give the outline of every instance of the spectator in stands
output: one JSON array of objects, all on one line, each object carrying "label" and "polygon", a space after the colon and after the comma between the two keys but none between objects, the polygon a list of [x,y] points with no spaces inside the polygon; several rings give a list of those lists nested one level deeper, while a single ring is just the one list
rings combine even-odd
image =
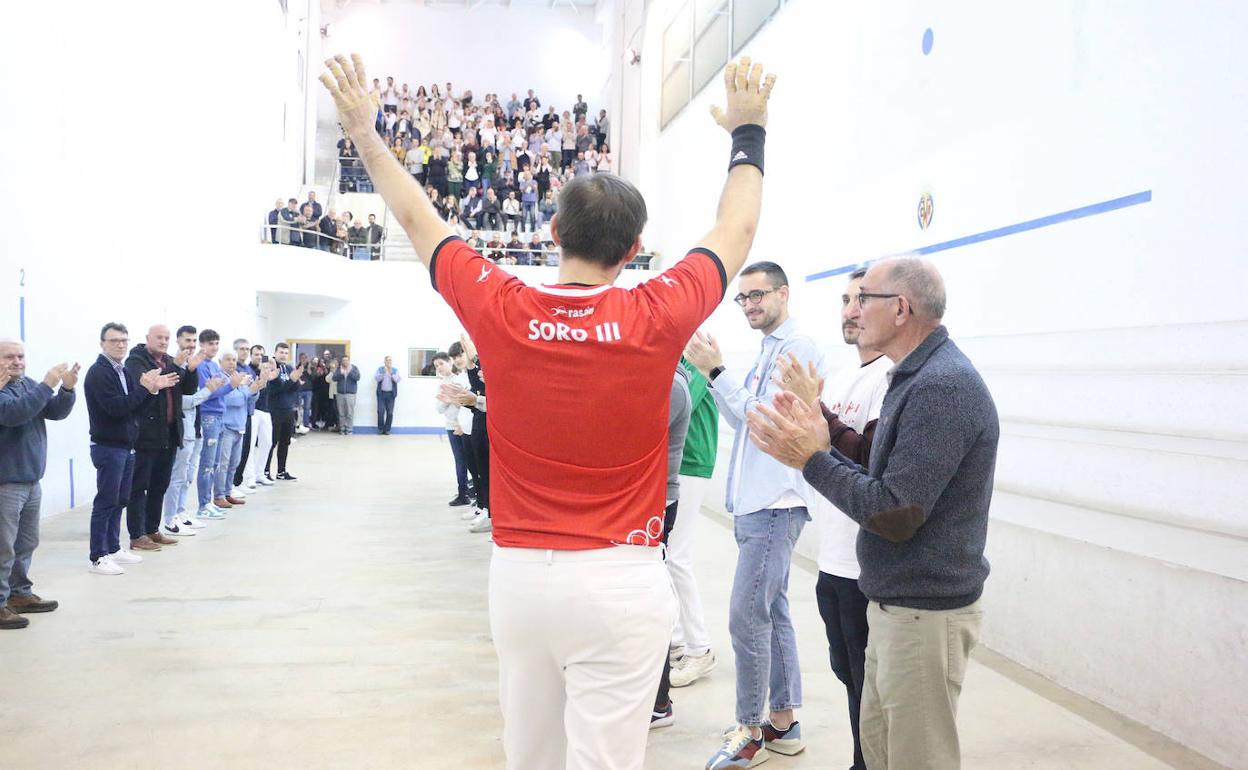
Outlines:
[{"label": "spectator in stands", "polygon": [[589,133],[589,127],[583,122],[577,127],[576,140],[576,149],[578,153],[578,160],[581,153],[587,152],[590,148],[596,144],[593,137]]},{"label": "spectator in stands", "polygon": [[501,232],[495,231],[486,246],[487,252],[483,255],[493,261],[497,262],[503,258],[504,254],[503,250],[505,247]]},{"label": "spectator in stands", "polygon": [[453,150],[450,157],[447,167],[447,193],[457,198],[461,195],[464,177],[464,163],[462,155],[459,150]]},{"label": "spectator in stands", "polygon": [[483,199],[478,193],[478,187],[469,187],[467,197],[463,200],[461,214],[463,221],[474,228],[482,227],[481,216],[483,204]]},{"label": "spectator in stands", "polygon": [[485,242],[481,237],[478,230],[475,229],[471,231],[469,238],[466,241],[469,247],[479,252],[483,252]]},{"label": "spectator in stands", "polygon": [[133,448],[139,433],[137,414],[146,402],[156,397],[160,390],[176,385],[176,374],[163,375],[156,369],[146,371],[136,380],[124,365],[129,340],[127,327],[118,323],[107,323],[100,332],[101,354],[87,372],[84,383],[90,427],[90,455],[97,472],[97,490],[92,509],[90,527],[90,570],[93,574],[110,575],[125,574],[121,564],[141,562],[142,558],[120,548],[121,517],[123,506],[129,498],[134,464]]},{"label": "spectator in stands", "polygon": [[423,186],[425,179],[425,173],[426,163],[431,151],[426,140],[422,138],[419,145],[415,146],[408,150],[406,157],[406,166],[409,173]]},{"label": "spectator in stands", "polygon": [[574,104],[573,111],[577,122],[584,118],[588,111],[588,106],[583,99],[582,95],[578,93],[576,103]]},{"label": "spectator in stands", "polygon": [[319,221],[319,217],[315,216],[313,207],[309,204],[304,204],[299,218],[296,220],[302,232],[301,237],[303,246],[307,248],[319,248],[318,225]]},{"label": "spectator in stands", "polygon": [[494,188],[486,189],[486,194],[482,203],[480,227],[485,228],[496,229],[502,226],[502,213],[501,202],[498,197]]},{"label": "spectator in stands", "polygon": [[440,195],[446,195],[448,191],[448,153],[445,148],[440,146],[433,149],[428,164],[428,178],[427,183],[433,187]]},{"label": "spectator in stands", "polygon": [[327,251],[337,251],[335,240],[337,237],[339,222],[336,213],[334,209],[329,209],[327,216],[321,218],[318,226],[321,236],[319,239],[321,249]]},{"label": "spectator in stands", "polygon": [[503,201],[502,212],[505,227],[518,228],[520,221],[520,205],[513,190],[507,193],[507,198]]},{"label": "spectator in stands", "polygon": [[539,205],[539,226],[549,223],[558,210],[557,202],[555,200],[553,191],[547,190]]},{"label": "spectator in stands", "polygon": [[469,151],[464,166],[464,185],[471,189],[475,189],[481,186],[482,180],[482,170],[476,151]]},{"label": "spectator in stands", "polygon": [[298,202],[296,198],[289,198],[285,208],[281,210],[281,226],[279,230],[279,243],[297,246],[302,246],[302,236],[298,221],[301,215],[298,209]]},{"label": "spectator in stands", "polygon": [[602,108],[595,123],[595,133],[597,137],[596,149],[600,149],[603,145],[607,143],[610,125],[606,110]]},{"label": "spectator in stands", "polygon": [[335,237],[336,239],[333,250],[335,254],[342,256],[349,256],[347,249],[348,233],[348,226],[345,220],[339,220],[336,226]]},{"label": "spectator in stands", "polygon": [[363,223],[359,221],[354,221],[347,231],[347,241],[349,245],[351,259],[357,258],[357,249],[363,248],[367,241],[367,230]]},{"label": "spectator in stands", "polygon": [[407,110],[402,110],[395,127],[397,137],[409,137],[413,134],[414,126],[409,113]]},{"label": "spectator in stands", "polygon": [[403,141],[401,137],[395,135],[390,149],[392,154],[396,157],[400,164],[405,164],[407,153],[403,146]]},{"label": "spectator in stands", "polygon": [[398,94],[395,86],[393,77],[387,77],[385,88],[381,90],[381,99],[383,110],[387,113],[393,113],[397,111],[398,99]]},{"label": "spectator in stands", "polygon": [[523,242],[520,239],[518,231],[514,230],[511,233],[511,238],[507,245],[507,256],[512,260],[510,264],[529,264],[528,259],[528,253]]},{"label": "spectator in stands", "polygon": [[275,203],[275,208],[268,213],[267,222],[270,226],[268,230],[269,236],[269,242],[275,244],[280,242],[278,229],[276,226],[281,222],[281,213],[284,207],[282,199],[278,198]]},{"label": "spectator in stands", "polygon": [[575,165],[574,172],[575,176],[580,176],[591,173],[591,171],[589,162],[586,157],[586,152],[578,150]]},{"label": "spectator in stands", "polygon": [[516,94],[513,92],[510,99],[506,105],[506,113],[509,120],[514,118],[518,112],[522,109],[523,103],[518,99]]},{"label": "spectator in stands", "polygon": [[310,206],[312,210],[312,217],[318,220],[322,217],[323,211],[321,204],[317,200],[315,191],[308,191],[308,199],[304,204],[305,207]]},{"label": "spectator in stands", "polygon": [[538,185],[530,172],[524,172],[520,185],[521,193],[521,228],[527,230],[535,230],[537,226]]},{"label": "spectator in stands", "polygon": [[541,265],[545,264],[543,252],[543,247],[539,233],[535,230],[532,234],[531,239],[527,247],[528,264]]},{"label": "spectator in stands", "polygon": [[613,165],[611,157],[609,145],[604,144],[601,151],[599,153],[596,171],[609,173],[613,171]]},{"label": "spectator in stands", "polygon": [[354,409],[360,375],[359,368],[352,364],[349,356],[345,355],[341,358],[339,367],[333,372],[333,380],[337,386],[337,393],[336,398],[339,420],[339,432],[343,435],[349,435],[353,433],[354,418]]},{"label": "spectator in stands", "polygon": [[18,629],[30,625],[24,614],[50,612],[58,609],[58,602],[41,598],[33,593],[29,572],[34,552],[38,545],[42,493],[40,482],[46,470],[47,450],[46,420],[62,420],[68,417],[75,403],[79,366],[62,363],[52,367],[40,383],[26,376],[24,344],[16,340],[0,340],[0,629]]},{"label": "spectator in stands", "polygon": [[366,230],[366,235],[365,240],[367,244],[372,245],[371,258],[374,261],[380,259],[381,250],[379,245],[385,240],[385,231],[383,227],[376,223],[376,218],[374,214],[369,214],[368,219],[369,224]]}]

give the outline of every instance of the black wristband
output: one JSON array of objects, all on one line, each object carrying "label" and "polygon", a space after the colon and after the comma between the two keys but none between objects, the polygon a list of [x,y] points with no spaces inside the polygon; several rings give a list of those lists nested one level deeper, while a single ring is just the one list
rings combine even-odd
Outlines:
[{"label": "black wristband", "polygon": [[733,142],[730,157],[729,170],[739,165],[745,164],[752,165],[764,173],[764,148],[766,133],[764,128],[756,124],[743,124],[732,131]]},{"label": "black wristband", "polygon": [[713,383],[718,376],[725,371],[726,367],[720,365],[711,369],[708,378],[708,382]]}]

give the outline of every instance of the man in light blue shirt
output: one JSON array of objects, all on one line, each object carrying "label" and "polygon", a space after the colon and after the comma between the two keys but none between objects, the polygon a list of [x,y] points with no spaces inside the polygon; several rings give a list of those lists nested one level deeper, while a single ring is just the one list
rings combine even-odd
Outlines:
[{"label": "man in light blue shirt", "polygon": [[380,435],[390,435],[392,426],[395,402],[397,397],[398,383],[401,376],[397,368],[393,366],[393,362],[391,356],[385,356],[383,367],[379,367],[375,375],[376,385],[377,429]]},{"label": "man in light blue shirt", "polygon": [[[724,367],[715,340],[699,332],[689,344],[685,356],[708,378],[718,408],[735,432],[726,496],[727,508],[733,515],[739,554],[730,604],[730,632],[736,659],[736,720],[749,731],[754,746],[734,745],[732,737],[712,758],[707,768],[737,767],[742,758],[768,751],[794,755],[804,748],[793,710],[801,705],[801,681],[795,636],[789,611],[787,588],[792,551],[807,520],[815,494],[799,473],[757,449],[748,438],[747,414],[760,402],[769,404],[782,387],[777,380],[777,358],[793,355],[804,366],[813,361],[822,373],[823,360],[812,338],[799,333],[788,312],[789,285],[782,267],[772,262],[758,262],[742,270],[736,300],[751,327],[764,333],[758,358],[745,376]],[[764,719],[764,702],[769,700],[769,715]]]}]

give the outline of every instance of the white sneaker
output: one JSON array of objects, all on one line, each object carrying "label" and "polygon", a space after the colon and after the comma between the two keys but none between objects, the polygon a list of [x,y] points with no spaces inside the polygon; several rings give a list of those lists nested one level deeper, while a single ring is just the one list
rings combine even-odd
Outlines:
[{"label": "white sneaker", "polygon": [[91,563],[89,570],[90,574],[109,575],[120,575],[125,573],[124,569],[117,564],[108,556],[105,556]]},{"label": "white sneaker", "polygon": [[680,659],[685,655],[685,647],[682,645],[669,645],[669,664],[673,667],[675,667]]},{"label": "white sneaker", "polygon": [[238,486],[231,488],[229,496],[239,499],[245,498],[247,496],[247,492],[245,488]]},{"label": "white sneaker", "polygon": [[469,529],[469,533],[484,533],[492,531],[492,521],[488,514],[488,511],[483,510],[482,515],[477,519],[475,519]]},{"label": "white sneaker", "polygon": [[241,489],[248,494],[256,492],[258,488],[254,482],[249,484],[245,484]]},{"label": "white sneaker", "polygon": [[480,509],[471,508],[464,511],[461,515],[461,520],[468,521],[474,521],[480,514]]},{"label": "white sneaker", "polygon": [[164,524],[160,531],[167,536],[174,537],[185,537],[194,536],[197,534],[192,528],[181,525],[177,523],[171,524]]},{"label": "white sneaker", "polygon": [[275,484],[274,480],[261,476],[256,479],[256,485],[268,487]]},{"label": "white sneaker", "polygon": [[207,526],[201,522],[195,521],[193,517],[185,514],[181,514],[181,519],[177,522],[180,527],[195,529],[203,529]]},{"label": "white sneaker", "polygon": [[107,558],[111,561],[117,564],[134,564],[141,563],[143,560],[141,556],[132,552],[123,549],[109,555]]},{"label": "white sneaker", "polygon": [[686,655],[671,669],[670,680],[671,686],[675,688],[688,686],[709,673],[715,666],[716,660],[713,652],[709,651],[703,655],[694,656]]}]

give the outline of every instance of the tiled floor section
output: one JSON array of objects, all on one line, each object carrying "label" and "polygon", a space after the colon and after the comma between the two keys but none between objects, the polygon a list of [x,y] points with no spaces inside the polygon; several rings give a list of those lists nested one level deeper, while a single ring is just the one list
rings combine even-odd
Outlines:
[{"label": "tiled floor section", "polygon": [[[300,480],[259,492],[229,518],[111,578],[86,573],[87,510],[80,509],[46,519],[34,570],[38,592],[62,602],[59,612],[35,617],[25,631],[0,632],[0,769],[13,770],[216,768],[229,769],[502,768],[495,660],[486,617],[485,582],[489,545],[484,535],[469,535],[449,501],[450,454],[443,440],[416,436],[311,436],[293,446],[290,467]],[[1051,685],[1025,686],[1030,675],[992,654],[979,655],[967,678],[960,711],[966,768],[973,770],[1148,770],[1218,767]],[[708,679],[674,693],[678,723],[651,735],[647,770],[700,769],[732,716],[733,677],[725,614],[736,548],[724,523],[708,515],[699,521],[698,568],[720,665]],[[776,757],[767,766],[776,770],[848,767],[851,751],[842,689],[829,670],[808,567],[793,571],[790,594],[801,647],[806,707],[799,713],[810,747],[798,758]]]}]

